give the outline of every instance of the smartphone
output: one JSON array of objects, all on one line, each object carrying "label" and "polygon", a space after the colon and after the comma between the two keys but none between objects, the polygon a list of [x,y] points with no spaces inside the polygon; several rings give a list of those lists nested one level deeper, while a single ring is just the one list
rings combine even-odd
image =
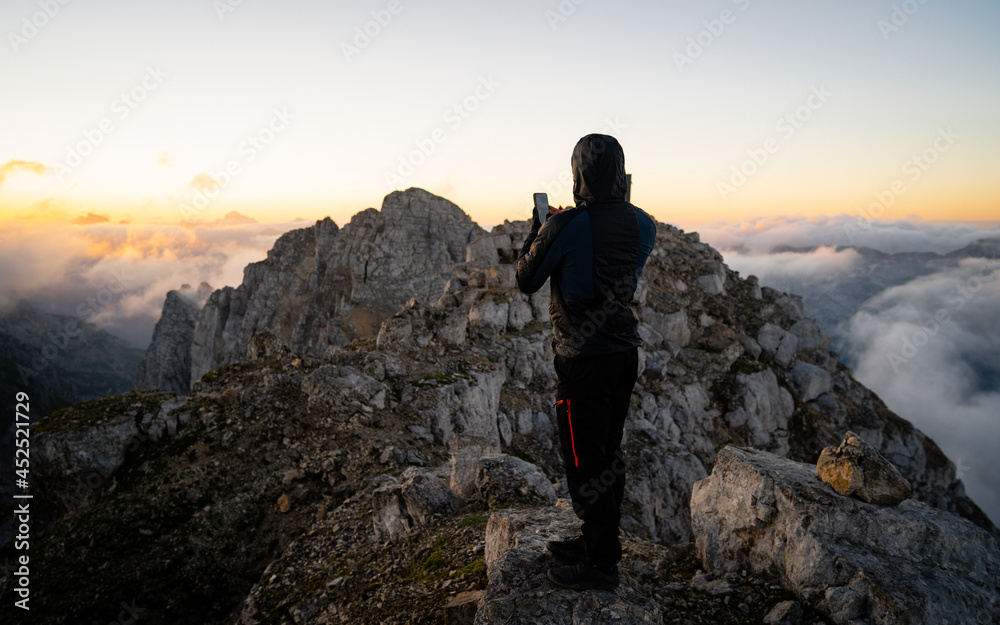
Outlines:
[{"label": "smartphone", "polygon": [[539,216],[539,220],[543,222],[549,217],[549,205],[546,193],[535,193],[533,194],[535,210]]}]

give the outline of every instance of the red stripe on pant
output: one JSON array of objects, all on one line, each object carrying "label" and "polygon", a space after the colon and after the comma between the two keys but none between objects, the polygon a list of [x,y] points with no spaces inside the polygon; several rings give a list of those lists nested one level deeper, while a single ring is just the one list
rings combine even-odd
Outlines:
[{"label": "red stripe on pant", "polygon": [[556,401],[558,406],[565,401],[567,408],[567,416],[571,441],[571,446],[574,458],[574,466],[578,468],[579,467],[579,463],[575,448],[575,442],[574,438],[571,414],[571,400],[569,399]]}]

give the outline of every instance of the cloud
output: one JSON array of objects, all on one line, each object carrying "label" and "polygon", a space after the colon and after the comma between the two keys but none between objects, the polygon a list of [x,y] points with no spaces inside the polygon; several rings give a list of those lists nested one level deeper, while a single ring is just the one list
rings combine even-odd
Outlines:
[{"label": "cloud", "polygon": [[821,277],[826,278],[838,274],[849,274],[863,260],[857,250],[849,249],[838,250],[833,247],[825,246],[809,252],[785,252],[770,254],[750,254],[734,251],[725,253],[724,258],[728,265],[745,276],[750,275],[765,277],[769,283],[781,283],[788,280],[802,280]]},{"label": "cloud", "polygon": [[0,186],[2,186],[8,175],[18,171],[28,171],[40,175],[46,174],[49,170],[44,164],[37,162],[15,160],[11,160],[0,166]]},{"label": "cloud", "polygon": [[961,469],[968,493],[996,522],[1000,522],[1000,473],[995,472],[994,457],[1000,446],[1000,359],[1000,329],[995,312],[1000,309],[1000,261],[988,259],[966,259],[956,266],[887,290],[870,300],[850,321],[849,357],[855,364],[855,378],[876,391],[891,409],[911,421],[932,438]]},{"label": "cloud", "polygon": [[88,225],[106,223],[110,221],[109,215],[103,215],[91,212],[88,213],[73,219],[71,223],[77,225]]},{"label": "cloud", "polygon": [[213,190],[219,186],[217,181],[207,173],[198,173],[188,184],[188,188],[191,189],[206,191],[204,190]]},{"label": "cloud", "polygon": [[126,225],[107,222],[76,225],[65,223],[39,223],[28,220],[12,220],[4,223],[7,237],[0,248],[0,275],[4,276],[0,300],[28,299],[47,311],[82,316],[105,329],[142,347],[148,344],[168,290],[179,288],[184,283],[197,285],[204,281],[216,288],[240,285],[246,264],[263,260],[279,235],[298,226],[294,224],[241,224],[193,229],[175,225]]},{"label": "cloud", "polygon": [[155,163],[158,165],[168,166],[172,165],[172,159],[168,151],[159,151],[156,156]]},{"label": "cloud", "polygon": [[886,253],[921,252],[947,253],[961,248],[978,239],[1000,237],[1000,227],[981,227],[966,224],[930,222],[915,220],[875,221],[867,222],[855,216],[842,214],[835,216],[788,217],[784,216],[761,217],[738,222],[714,222],[698,229],[702,240],[723,251],[736,250],[751,254],[768,253],[780,247],[808,248],[822,246],[848,246],[873,248]]}]

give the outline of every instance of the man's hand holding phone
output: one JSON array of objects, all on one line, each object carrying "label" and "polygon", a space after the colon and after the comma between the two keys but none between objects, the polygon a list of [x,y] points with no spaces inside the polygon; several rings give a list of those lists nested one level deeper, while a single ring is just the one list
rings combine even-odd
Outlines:
[{"label": "man's hand holding phone", "polygon": [[551,215],[561,211],[562,207],[557,208],[548,204],[547,194],[543,193],[534,193],[533,223],[532,229],[536,231],[541,227],[541,223]]}]

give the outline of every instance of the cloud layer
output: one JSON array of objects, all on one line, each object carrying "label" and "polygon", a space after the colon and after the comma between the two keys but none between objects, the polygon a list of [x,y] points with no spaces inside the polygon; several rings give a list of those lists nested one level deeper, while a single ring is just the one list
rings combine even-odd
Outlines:
[{"label": "cloud layer", "polygon": [[50,312],[80,316],[141,347],[148,345],[167,291],[188,283],[196,286],[204,280],[216,288],[240,285],[245,265],[262,260],[280,233],[310,224],[276,224],[238,223],[234,225],[216,224],[212,227],[184,227],[176,225],[132,225],[107,223],[85,216],[71,224],[10,221],[4,224],[6,237],[0,251],[0,273],[4,276],[0,298],[0,306],[8,305],[15,298],[27,299]]},{"label": "cloud layer", "polygon": [[[992,460],[1000,446],[1000,334],[1000,260],[985,258],[949,262],[942,260],[918,266],[916,261],[881,261],[878,265],[852,249],[835,250],[837,245],[867,246],[886,253],[917,252],[950,253],[982,238],[1000,238],[1000,229],[967,225],[901,221],[872,223],[857,230],[859,220],[843,215],[829,218],[773,217],[734,224],[720,223],[699,229],[702,239],[722,250],[727,264],[744,275],[757,275],[763,284],[784,290],[814,295],[806,300],[808,314],[821,320],[843,349],[842,359],[854,369],[855,377],[878,394],[890,408],[930,436],[955,463],[971,497],[1000,525],[1000,476]],[[782,246],[797,248],[822,247],[810,252],[769,252]]]},{"label": "cloud layer", "polygon": [[717,222],[698,228],[701,238],[721,250],[740,250],[753,254],[768,253],[783,246],[801,248],[824,246],[843,246],[868,247],[890,254],[904,252],[932,252],[941,254],[959,249],[978,239],[1000,237],[1000,227],[983,228],[975,225],[902,220],[890,221],[873,221],[845,214],[835,216],[791,217],[782,216],[764,217],[735,223]]},{"label": "cloud layer", "polygon": [[1000,520],[1000,480],[993,461],[1000,446],[1000,329],[996,314],[1000,307],[1000,262],[980,259],[963,261],[960,266],[917,279],[872,298],[850,321],[850,360],[855,363],[855,378],[878,392],[888,406],[917,425],[948,453],[959,469],[970,495],[996,521]]}]

